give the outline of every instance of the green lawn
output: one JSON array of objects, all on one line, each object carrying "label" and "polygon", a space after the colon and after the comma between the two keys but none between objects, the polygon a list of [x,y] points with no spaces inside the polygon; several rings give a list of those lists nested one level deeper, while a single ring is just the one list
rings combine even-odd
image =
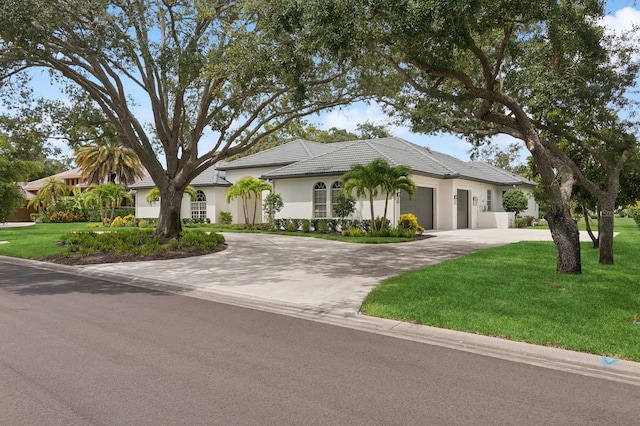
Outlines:
[{"label": "green lawn", "polygon": [[0,241],[9,241],[9,244],[0,244],[0,255],[34,259],[45,256],[61,253],[63,249],[55,244],[65,233],[84,230],[88,230],[88,223],[50,223],[46,224],[37,224],[25,227],[0,227]]},{"label": "green lawn", "polygon": [[558,275],[555,271],[555,248],[552,242],[523,242],[487,250],[388,279],[371,292],[363,303],[362,309],[367,315],[404,320],[439,327],[464,331],[621,358],[640,361],[640,325],[635,324],[640,318],[640,230],[632,219],[617,219],[615,229],[621,233],[614,239],[615,266],[602,266],[597,263],[598,255],[589,242],[582,245],[583,274],[578,276]]}]

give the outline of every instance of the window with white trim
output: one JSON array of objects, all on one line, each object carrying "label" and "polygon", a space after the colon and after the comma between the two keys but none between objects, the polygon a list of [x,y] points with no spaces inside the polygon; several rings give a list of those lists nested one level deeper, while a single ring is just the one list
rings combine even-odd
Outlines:
[{"label": "window with white trim", "polygon": [[486,207],[487,211],[492,211],[492,190],[490,189],[487,190],[486,201]]},{"label": "window with white trim", "polygon": [[314,185],[313,198],[313,218],[327,218],[327,185],[323,182],[318,182]]},{"label": "window with white trim", "polygon": [[343,188],[342,183],[341,181],[336,181],[332,184],[331,191],[331,217],[335,216],[335,207],[337,203],[337,199],[338,195],[342,192]]},{"label": "window with white trim", "polygon": [[197,190],[196,196],[191,203],[191,216],[193,219],[200,218],[207,218],[207,211],[206,196],[203,191]]}]

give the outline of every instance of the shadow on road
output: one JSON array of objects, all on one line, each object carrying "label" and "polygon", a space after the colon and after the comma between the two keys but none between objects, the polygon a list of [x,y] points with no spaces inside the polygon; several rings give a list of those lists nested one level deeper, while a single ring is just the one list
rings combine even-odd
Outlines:
[{"label": "shadow on road", "polygon": [[153,295],[164,296],[169,293],[116,283],[96,278],[84,277],[41,269],[14,265],[3,263],[0,269],[0,289],[22,296],[35,295],[51,295],[75,293],[84,293],[104,295],[118,295],[128,293],[144,293]]}]

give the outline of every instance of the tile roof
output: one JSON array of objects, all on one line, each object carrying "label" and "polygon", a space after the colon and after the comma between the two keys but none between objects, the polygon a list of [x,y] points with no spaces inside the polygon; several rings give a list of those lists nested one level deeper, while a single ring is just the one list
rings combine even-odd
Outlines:
[{"label": "tile roof", "polygon": [[522,183],[534,184],[525,178],[505,171],[487,164],[478,162],[468,163],[446,154],[440,153],[398,138],[384,138],[349,142],[336,145],[334,150],[312,158],[293,163],[264,174],[263,179],[291,178],[308,176],[339,175],[348,171],[353,164],[366,164],[377,158],[383,158],[393,166],[402,165],[408,166],[417,174],[441,178],[463,178],[503,185],[510,185]]},{"label": "tile roof", "polygon": [[288,143],[281,145],[232,161],[226,163],[218,167],[219,170],[226,170],[248,168],[272,166],[281,166],[291,164],[302,160],[309,159],[336,149],[336,147],[345,143],[321,143],[301,139],[297,139]]},{"label": "tile roof", "polygon": [[[231,183],[225,179],[225,172],[216,168],[215,165],[202,172],[189,184],[194,187],[211,186],[231,186]],[[128,189],[143,189],[152,188],[156,186],[152,179],[149,178],[128,186]]]},{"label": "tile roof", "polygon": [[57,174],[32,181],[26,183],[23,187],[24,191],[36,192],[42,187],[46,180],[52,177],[59,179],[59,180],[81,178],[81,173],[80,168],[75,168]]}]

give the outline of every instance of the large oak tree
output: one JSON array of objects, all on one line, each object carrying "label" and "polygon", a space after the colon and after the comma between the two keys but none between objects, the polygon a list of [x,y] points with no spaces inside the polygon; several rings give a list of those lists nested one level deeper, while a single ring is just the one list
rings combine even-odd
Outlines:
[{"label": "large oak tree", "polygon": [[[323,56],[312,43],[301,43],[288,33],[273,30],[272,21],[263,18],[273,6],[263,1],[164,0],[21,0],[1,3],[0,8],[3,23],[0,27],[0,68],[3,78],[9,78],[33,67],[42,67],[53,71],[54,77],[70,81],[86,92],[115,126],[122,141],[137,154],[161,192],[160,215],[156,232],[171,238],[181,232],[180,205],[184,189],[195,177],[219,161],[249,148],[293,119],[349,102],[356,97],[356,80]],[[267,129],[266,124],[279,123]]]},{"label": "large oak tree", "polygon": [[[414,130],[429,133],[444,131],[461,134],[478,143],[496,134],[507,134],[523,141],[533,158],[548,194],[546,215],[557,250],[557,272],[581,274],[579,232],[570,210],[572,188],[578,183],[597,196],[606,214],[602,226],[601,263],[613,263],[612,203],[618,190],[619,175],[635,143],[628,126],[616,113],[627,105],[626,91],[635,81],[638,66],[632,59],[637,45],[607,36],[597,22],[603,15],[603,2],[587,0],[543,0],[534,2],[449,0],[444,1],[384,0],[316,0],[298,2],[309,23],[305,28],[333,51],[337,60],[355,65],[354,61],[366,64],[368,74],[377,73],[377,78],[368,80],[371,92],[390,107],[390,112],[410,121]],[[610,178],[602,187],[590,180],[560,146],[561,143],[574,144],[597,160]]]}]

